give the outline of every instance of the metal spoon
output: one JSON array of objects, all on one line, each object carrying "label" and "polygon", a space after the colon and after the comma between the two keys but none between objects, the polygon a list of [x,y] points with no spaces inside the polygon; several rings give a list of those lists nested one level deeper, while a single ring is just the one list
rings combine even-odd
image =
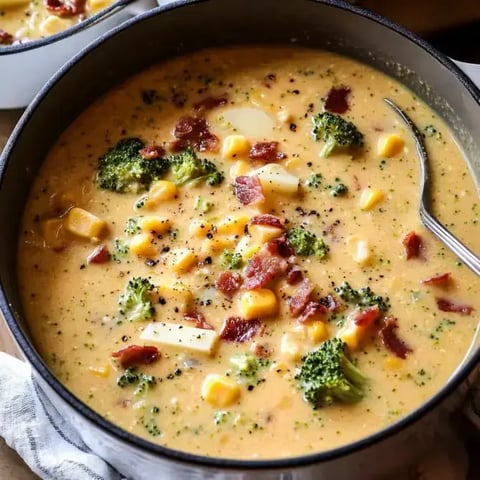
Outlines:
[{"label": "metal spoon", "polygon": [[416,141],[416,148],[420,159],[421,175],[421,199],[419,209],[420,218],[425,227],[435,235],[453,252],[457,255],[459,259],[478,275],[480,275],[480,257],[475,254],[462,243],[439,222],[430,212],[430,184],[428,168],[428,156],[421,133],[407,114],[397,105],[390,99],[384,97],[384,100],[402,119],[409,128]]}]

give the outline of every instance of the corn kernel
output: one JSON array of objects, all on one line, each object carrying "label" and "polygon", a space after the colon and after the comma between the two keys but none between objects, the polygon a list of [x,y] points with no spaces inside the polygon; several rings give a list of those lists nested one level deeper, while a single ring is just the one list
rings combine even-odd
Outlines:
[{"label": "corn kernel", "polygon": [[138,224],[142,231],[147,232],[152,232],[158,234],[162,234],[166,233],[169,229],[171,225],[170,220],[162,217],[154,216],[144,216],[139,218]]},{"label": "corn kernel", "polygon": [[194,219],[190,222],[189,229],[189,233],[192,237],[199,238],[205,238],[208,233],[212,231],[212,224],[201,219]]},{"label": "corn kernel", "polygon": [[317,321],[308,327],[307,332],[308,337],[312,343],[317,344],[323,342],[329,338],[329,334],[327,325],[323,322]]},{"label": "corn kernel", "polygon": [[224,139],[222,147],[222,157],[225,159],[233,159],[239,156],[247,155],[249,151],[250,147],[250,143],[246,137],[242,135],[229,135]]},{"label": "corn kernel", "polygon": [[65,220],[65,228],[70,232],[82,238],[95,239],[101,238],[106,229],[106,222],[89,212],[81,208],[75,207],[70,209]]},{"label": "corn kernel", "polygon": [[202,241],[200,252],[205,255],[210,255],[218,253],[223,251],[223,250],[231,248],[235,243],[235,238],[229,237],[224,237],[222,238],[216,237],[212,238],[208,238]]},{"label": "corn kernel", "polygon": [[149,190],[144,204],[145,208],[151,209],[156,207],[162,202],[168,201],[174,199],[178,193],[177,186],[173,182],[161,180],[153,183]]},{"label": "corn kernel", "polygon": [[194,303],[194,297],[192,291],[183,284],[178,282],[177,282],[172,285],[168,284],[156,286],[156,293],[159,299],[162,298],[166,301],[166,305],[172,304],[174,309],[179,311],[181,313],[186,313],[191,310]]},{"label": "corn kernel", "polygon": [[247,228],[254,242],[258,244],[262,245],[267,242],[282,235],[283,230],[277,227],[266,225],[251,225]]},{"label": "corn kernel", "polygon": [[96,12],[105,8],[109,5],[110,5],[110,0],[87,0],[87,3],[90,11],[95,12]]},{"label": "corn kernel", "polygon": [[129,246],[130,252],[139,256],[144,257],[151,258],[156,256],[157,250],[153,244],[154,238],[151,233],[140,233],[135,235],[131,238]]},{"label": "corn kernel", "polygon": [[58,218],[51,218],[53,219],[48,219],[42,222],[41,229],[43,238],[47,246],[54,248],[63,248],[66,244],[66,237],[62,219]]},{"label": "corn kernel", "polygon": [[215,374],[208,374],[203,382],[201,392],[203,398],[210,404],[216,407],[223,408],[233,404],[239,400],[241,393],[240,388],[233,379],[230,378],[223,375]]},{"label": "corn kernel", "polygon": [[274,293],[268,289],[258,289],[244,292],[239,299],[239,305],[242,316],[248,320],[249,319],[268,317],[274,315],[278,309],[277,299]]},{"label": "corn kernel", "polygon": [[359,236],[353,235],[347,239],[347,246],[348,250],[354,261],[360,265],[365,266],[370,262],[372,258],[372,254],[369,242]]},{"label": "corn kernel", "polygon": [[216,230],[218,234],[223,235],[242,235],[244,232],[245,226],[251,218],[246,215],[232,215],[228,216],[221,221],[216,224]]},{"label": "corn kernel", "polygon": [[232,180],[233,180],[239,176],[243,176],[248,174],[250,172],[251,168],[250,164],[247,161],[241,160],[235,162],[232,166],[229,171],[229,175]]},{"label": "corn kernel", "polygon": [[392,370],[396,370],[400,368],[402,365],[402,360],[396,357],[392,357],[390,356],[385,359],[385,367]]},{"label": "corn kernel", "polygon": [[110,365],[108,364],[104,364],[106,365],[98,367],[90,366],[88,367],[88,371],[95,376],[105,378],[109,376],[111,369]]},{"label": "corn kernel", "polygon": [[185,248],[176,248],[178,249],[171,250],[169,256],[169,263],[173,270],[177,273],[185,273],[189,271],[193,266],[197,262],[196,257],[192,250]]},{"label": "corn kernel", "polygon": [[377,146],[377,153],[381,156],[385,157],[390,158],[398,154],[403,150],[405,143],[402,137],[397,134],[387,134],[381,136],[378,141]]},{"label": "corn kernel", "polygon": [[368,187],[362,191],[360,199],[360,207],[362,211],[367,211],[371,209],[385,198],[385,194],[380,190],[373,188]]},{"label": "corn kernel", "polygon": [[337,333],[337,337],[347,344],[347,345],[350,350],[354,350],[358,349],[368,329],[367,328],[356,325],[353,321],[347,322],[344,327],[340,329]]}]

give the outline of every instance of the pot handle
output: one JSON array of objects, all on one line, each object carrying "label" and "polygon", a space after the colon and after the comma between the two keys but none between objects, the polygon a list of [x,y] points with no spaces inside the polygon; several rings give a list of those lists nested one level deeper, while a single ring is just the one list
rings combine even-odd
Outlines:
[{"label": "pot handle", "polygon": [[471,80],[475,83],[478,88],[480,88],[480,64],[471,63],[459,61],[454,59],[452,59],[455,64],[469,76]]}]

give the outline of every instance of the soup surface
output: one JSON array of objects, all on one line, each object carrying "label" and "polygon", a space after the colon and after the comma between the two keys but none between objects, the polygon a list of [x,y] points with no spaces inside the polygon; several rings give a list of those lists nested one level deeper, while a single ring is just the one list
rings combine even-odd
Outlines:
[{"label": "soup surface", "polygon": [[410,91],[372,68],[332,53],[287,47],[238,47],[198,52],[145,70],[102,97],[69,126],[51,150],[35,182],[25,212],[19,246],[19,277],[25,312],[37,348],[53,372],[77,396],[109,420],[138,435],[165,446],[200,454],[237,458],[275,458],[316,452],[342,445],[382,429],[412,411],[441,388],[461,362],[473,339],[480,309],[480,280],[420,224],[417,208],[419,197],[418,161],[412,137],[382,99],[389,96],[410,114],[424,134],[432,162],[434,210],[440,219],[473,249],[479,250],[479,197],[463,158],[445,124]]},{"label": "soup surface", "polygon": [[76,0],[69,2],[58,0],[0,0],[0,48],[4,45],[42,38],[58,33],[95,14],[112,3],[112,0]]}]

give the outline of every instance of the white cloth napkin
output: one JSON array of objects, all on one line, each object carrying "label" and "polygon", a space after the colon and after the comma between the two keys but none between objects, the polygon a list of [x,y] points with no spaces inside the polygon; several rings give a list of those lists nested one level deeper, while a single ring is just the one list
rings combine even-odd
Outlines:
[{"label": "white cloth napkin", "polygon": [[[29,365],[10,356],[0,352],[0,436],[4,437],[8,445],[17,451],[26,463],[40,478],[50,480],[126,480],[108,464],[89,449],[74,430],[63,419],[31,378],[31,370]],[[465,480],[468,468],[468,459],[462,444],[451,430],[445,427],[445,431],[435,444],[435,449],[417,465],[409,466],[402,474],[389,476],[387,480]],[[470,410],[466,413],[476,418],[480,429],[480,418],[475,410],[475,403],[472,399]],[[478,390],[478,401],[480,406],[480,390]]]}]

